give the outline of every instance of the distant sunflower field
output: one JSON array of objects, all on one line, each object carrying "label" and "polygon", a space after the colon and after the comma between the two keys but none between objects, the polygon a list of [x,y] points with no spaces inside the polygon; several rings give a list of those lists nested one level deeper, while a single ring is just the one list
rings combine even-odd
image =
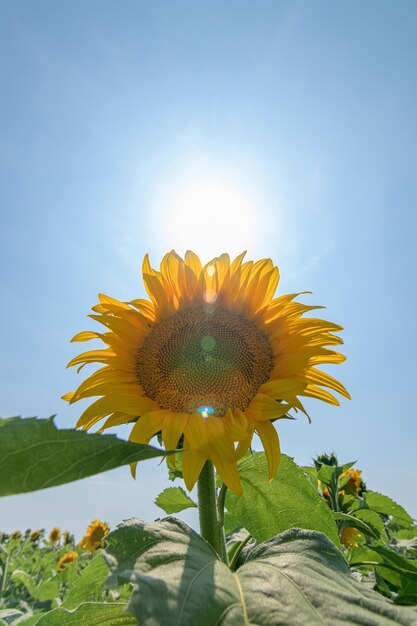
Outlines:
[{"label": "distant sunflower field", "polygon": [[[375,617],[385,624],[417,624],[417,610],[411,605],[417,605],[417,525],[404,508],[387,496],[369,489],[353,463],[339,464],[335,454],[317,456],[312,466],[298,467],[291,458],[283,455],[278,472],[271,483],[264,480],[267,463],[266,454],[249,451],[240,464],[244,496],[226,493],[224,521],[228,570],[236,575],[245,564],[256,569],[265,561],[265,546],[274,554],[269,559],[270,575],[279,574],[289,582],[280,590],[294,600],[297,594],[298,622],[291,615],[291,608],[280,624],[370,624]],[[172,516],[198,504],[179,486],[173,485],[157,496],[156,503],[169,517],[161,522],[147,523],[132,518],[111,531],[105,522],[95,519],[77,544],[70,532],[56,528],[0,533],[0,625],[29,626],[151,624],[151,615],[158,615],[158,624],[169,624],[168,615],[180,616],[179,624],[192,625],[191,616],[198,609],[189,605],[182,617],[169,594],[176,593],[181,601],[186,603],[191,581],[181,590],[181,582],[189,566],[197,574],[215,562],[216,556],[197,534]],[[213,593],[213,571],[192,583],[194,601],[204,603],[207,592]],[[167,466],[171,480],[182,479],[180,454],[175,467],[168,461]],[[221,592],[226,594],[231,582],[224,574],[216,584],[226,585]],[[196,624],[215,624],[211,613],[208,618],[201,614]],[[158,595],[161,578],[168,581],[169,591]],[[245,624],[232,616],[219,624]],[[316,604],[315,617],[307,617],[314,599]],[[258,592],[268,583],[260,576]],[[159,596],[159,607],[148,599]],[[214,594],[211,601],[227,602]],[[279,589],[284,582],[276,580]],[[146,581],[145,593],[140,587]]]},{"label": "distant sunflower field", "polygon": [[[109,532],[109,526],[104,522],[93,520],[81,541],[76,545],[73,535],[66,530],[62,532],[57,526],[48,532],[43,529],[21,531],[17,530],[9,534],[0,532],[0,587],[1,591],[0,608],[1,624],[37,624],[44,613],[59,606],[71,608],[73,602],[72,597],[81,573],[92,570],[97,574],[101,571],[108,571],[98,549],[104,546],[104,538]],[[110,590],[103,585],[96,598],[105,601],[118,600],[122,595],[120,591]]]}]

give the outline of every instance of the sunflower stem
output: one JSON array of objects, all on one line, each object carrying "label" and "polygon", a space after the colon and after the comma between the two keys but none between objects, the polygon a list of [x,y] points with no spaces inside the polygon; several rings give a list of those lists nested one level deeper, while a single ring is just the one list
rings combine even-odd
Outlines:
[{"label": "sunflower stem", "polygon": [[216,503],[216,489],[214,467],[211,461],[206,461],[198,480],[198,504],[201,536],[209,543],[220,557],[222,557],[222,545],[218,521]]}]

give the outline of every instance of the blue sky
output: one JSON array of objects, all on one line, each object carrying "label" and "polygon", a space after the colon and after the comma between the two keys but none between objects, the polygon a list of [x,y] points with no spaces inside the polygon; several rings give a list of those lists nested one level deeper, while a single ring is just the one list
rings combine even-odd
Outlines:
[{"label": "blue sky", "polygon": [[[346,384],[353,397],[339,408],[309,402],[312,426],[302,419],[278,425],[283,451],[303,465],[319,452],[335,450],[343,462],[357,460],[368,486],[392,496],[417,517],[416,422],[412,400],[416,377],[414,336],[417,130],[416,125],[417,83],[415,76],[417,4],[411,0],[334,3],[329,1],[193,2],[96,1],[64,3],[23,0],[0,5],[0,79],[1,101],[0,203],[2,219],[0,242],[2,357],[0,367],[0,415],[48,416],[55,413],[60,427],[73,427],[82,406],[67,407],[59,397],[76,386],[76,374],[64,368],[78,349],[68,341],[77,331],[95,327],[86,317],[100,291],[126,301],[144,295],[140,274],[142,256],[149,251],[154,265],[173,246],[182,254],[187,246],[207,258],[227,250],[234,254],[246,248],[251,258],[269,256],[281,267],[280,293],[311,290],[308,302],[327,305],[326,317],[343,325],[347,363],[329,370]],[[135,483],[126,468],[59,488],[0,500],[1,529],[60,525],[81,534],[93,517],[107,520],[112,526],[126,517],[154,518],[160,514],[152,499],[168,483],[163,468],[152,462],[143,465]],[[194,513],[183,516],[195,524]]]}]

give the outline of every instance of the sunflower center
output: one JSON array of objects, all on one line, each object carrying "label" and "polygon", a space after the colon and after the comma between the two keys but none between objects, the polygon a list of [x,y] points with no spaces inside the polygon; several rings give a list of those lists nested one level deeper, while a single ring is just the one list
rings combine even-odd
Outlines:
[{"label": "sunflower center", "polygon": [[273,353],[268,337],[251,321],[237,313],[215,308],[194,308],[179,312],[158,322],[137,354],[136,369],[137,378],[148,397],[156,401],[161,408],[179,412],[224,415],[227,408],[238,408],[245,410],[261,385],[268,380],[273,364]]}]

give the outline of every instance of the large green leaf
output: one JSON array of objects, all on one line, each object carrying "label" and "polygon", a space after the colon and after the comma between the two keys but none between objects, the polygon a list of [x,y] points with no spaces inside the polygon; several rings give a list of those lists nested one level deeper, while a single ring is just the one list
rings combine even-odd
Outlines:
[{"label": "large green leaf", "polygon": [[165,513],[170,514],[179,512],[188,508],[197,507],[197,505],[186,493],[181,487],[169,487],[160,493],[155,500],[155,504],[162,509]]},{"label": "large green leaf", "polygon": [[293,527],[317,530],[327,535],[335,544],[339,546],[338,530],[330,510],[315,488],[311,484],[302,469],[297,466],[291,458],[283,455],[278,471],[274,479],[269,483],[267,479],[268,474],[267,461],[264,453],[256,453],[247,458],[239,466],[243,491],[243,496],[239,497],[228,490],[226,497],[226,506],[228,510],[252,535],[257,541],[263,541]]},{"label": "large green leaf", "polygon": [[131,614],[127,613],[125,605],[116,603],[85,603],[80,605],[77,609],[71,611],[61,608],[53,610],[41,617],[35,626],[133,626],[137,626],[137,621]]},{"label": "large green leaf", "polygon": [[102,556],[97,556],[82,570],[79,576],[70,587],[61,607],[68,609],[73,609],[84,602],[99,600],[104,586],[105,581],[109,573],[108,567]]},{"label": "large green leaf", "polygon": [[182,522],[170,518],[156,523],[147,523],[130,519],[107,537],[107,558],[114,575],[124,581],[129,579],[135,584],[128,608],[137,618],[141,626],[172,626],[192,625],[205,626],[306,626],[352,626],[356,625],[411,626],[417,622],[417,611],[408,607],[397,607],[380,595],[354,579],[341,553],[325,535],[312,531],[293,529],[249,550],[235,572],[231,572],[206,542]]},{"label": "large green leaf", "polygon": [[71,429],[58,430],[53,422],[53,418],[45,419],[29,418],[25,419],[15,418],[0,419],[0,496],[29,492],[66,483],[80,479],[134,462],[156,457],[165,456],[166,452],[150,446],[124,441],[112,435],[91,434]]},{"label": "large green leaf", "polygon": [[368,507],[372,510],[380,514],[391,515],[406,524],[411,526],[413,523],[412,517],[407,513],[403,507],[387,496],[374,491],[367,491],[364,495],[364,499]]}]

